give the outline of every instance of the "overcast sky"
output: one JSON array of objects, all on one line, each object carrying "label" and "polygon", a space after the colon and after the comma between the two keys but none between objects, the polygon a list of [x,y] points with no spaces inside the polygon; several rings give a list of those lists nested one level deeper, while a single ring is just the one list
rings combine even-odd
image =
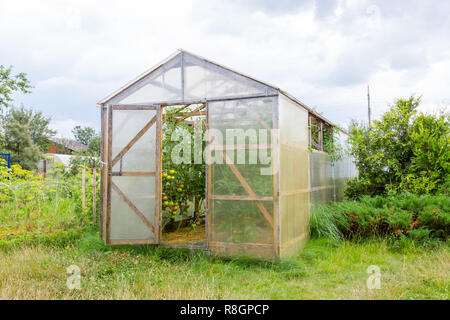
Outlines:
[{"label": "overcast sky", "polygon": [[367,120],[367,98],[366,85],[370,85],[373,116],[378,118],[396,98],[414,94],[423,96],[422,109],[432,113],[450,106],[450,1],[303,1],[281,0],[138,1],[38,1],[0,0],[0,63],[6,66],[13,65],[16,72],[26,72],[34,87],[32,94],[16,96],[16,104],[40,110],[53,119],[52,126],[58,130],[60,136],[69,137],[71,128],[78,124],[94,126],[99,130],[99,110],[95,107],[97,102],[178,49],[182,48],[278,86],[287,91],[334,122],[343,125],[354,119]]}]

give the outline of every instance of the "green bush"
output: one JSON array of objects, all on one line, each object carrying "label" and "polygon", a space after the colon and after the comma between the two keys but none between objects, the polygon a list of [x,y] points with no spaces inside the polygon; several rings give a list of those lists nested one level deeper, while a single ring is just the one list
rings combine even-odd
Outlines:
[{"label": "green bush", "polygon": [[350,152],[354,156],[359,172],[359,176],[349,182],[345,192],[347,198],[356,199],[363,195],[371,195],[394,194],[407,191],[418,194],[447,194],[450,180],[450,152],[449,148],[450,136],[450,127],[447,115],[443,114],[437,116],[417,113],[417,109],[420,103],[418,98],[411,97],[407,99],[399,99],[381,119],[373,121],[370,127],[355,123],[351,127],[349,141],[351,148]]},{"label": "green bush", "polygon": [[335,240],[386,236],[394,238],[405,236],[415,240],[425,240],[434,238],[447,239],[450,231],[450,197],[443,195],[418,195],[406,193],[389,196],[377,196],[373,197],[365,196],[361,197],[359,201],[354,200],[346,201],[320,206],[314,209],[312,213],[310,227],[312,237],[325,237]]}]

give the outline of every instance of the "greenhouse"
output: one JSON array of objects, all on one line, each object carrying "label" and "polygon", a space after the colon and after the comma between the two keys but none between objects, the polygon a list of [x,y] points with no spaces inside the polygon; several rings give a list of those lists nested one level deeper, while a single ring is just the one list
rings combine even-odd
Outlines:
[{"label": "greenhouse", "polygon": [[[311,212],[317,204],[342,199],[345,182],[357,174],[352,158],[335,157],[331,151],[335,142],[345,140],[345,133],[331,122],[283,90],[183,50],[179,50],[171,56],[100,102],[102,138],[101,213],[101,235],[107,244],[154,244],[202,248],[216,254],[241,255],[270,259],[287,257],[300,251],[308,239],[308,226]],[[181,137],[179,132],[192,133],[194,144],[184,141],[187,134]],[[172,156],[178,154],[186,161],[180,164]]]}]

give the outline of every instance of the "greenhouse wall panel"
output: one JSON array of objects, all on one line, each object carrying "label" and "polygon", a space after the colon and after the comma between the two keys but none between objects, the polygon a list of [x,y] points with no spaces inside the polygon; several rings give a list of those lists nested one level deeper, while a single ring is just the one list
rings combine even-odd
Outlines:
[{"label": "greenhouse wall panel", "polygon": [[[211,130],[216,131],[215,136],[211,138],[211,154],[215,161],[211,165],[211,180],[209,239],[211,251],[222,251],[229,244],[228,249],[236,253],[257,254],[258,256],[275,257],[278,240],[274,228],[277,224],[278,219],[274,196],[274,179],[273,170],[269,170],[273,161],[272,156],[277,144],[272,144],[270,132],[265,136],[259,136],[260,130],[266,131],[274,126],[274,121],[277,104],[277,97],[232,100],[208,103],[209,125]],[[246,133],[246,138],[240,141],[236,140],[225,139],[227,135],[231,136],[237,130],[242,130]],[[240,156],[244,163],[239,163]]]},{"label": "greenhouse wall panel", "polygon": [[297,252],[303,247],[307,240],[307,231],[309,220],[309,174],[308,139],[309,135],[308,130],[308,111],[283,95],[279,95],[280,155],[280,228],[281,256],[288,256]]}]

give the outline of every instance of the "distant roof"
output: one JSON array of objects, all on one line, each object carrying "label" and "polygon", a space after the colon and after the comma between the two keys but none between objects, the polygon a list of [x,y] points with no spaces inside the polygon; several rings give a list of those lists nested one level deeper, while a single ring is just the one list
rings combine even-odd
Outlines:
[{"label": "distant roof", "polygon": [[88,147],[85,145],[84,144],[72,139],[62,138],[52,137],[48,139],[53,142],[63,146],[73,151],[77,150],[81,150],[80,149],[84,151],[88,150]]}]

